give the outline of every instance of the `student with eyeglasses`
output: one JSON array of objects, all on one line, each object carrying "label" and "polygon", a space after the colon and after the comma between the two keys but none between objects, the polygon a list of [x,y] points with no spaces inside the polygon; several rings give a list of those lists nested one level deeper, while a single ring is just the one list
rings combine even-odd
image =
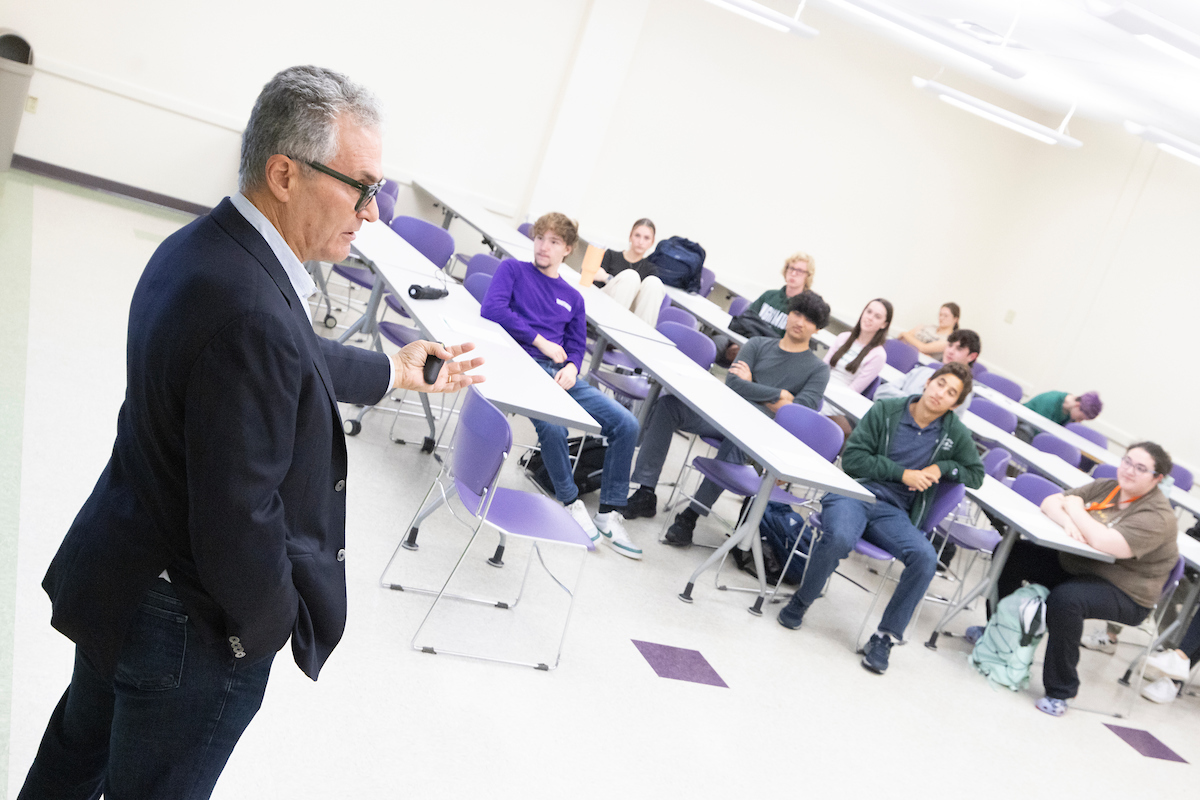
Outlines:
[{"label": "student with eyeglasses", "polygon": [[[1003,598],[1019,588],[1024,580],[1050,588],[1047,604],[1047,646],[1042,674],[1046,695],[1035,703],[1038,709],[1053,716],[1063,716],[1080,685],[1077,668],[1085,619],[1100,619],[1138,626],[1158,601],[1164,584],[1178,560],[1176,518],[1169,502],[1158,486],[1173,466],[1165,449],[1150,441],[1131,445],[1120,463],[1116,480],[1103,480],[1047,497],[1040,506],[1044,514],[1061,526],[1070,537],[1116,558],[1111,564],[1080,555],[1058,552],[1021,540],[1015,544],[998,581],[998,594]],[[982,631],[968,629],[968,638]]]},{"label": "student with eyeglasses", "polygon": [[[747,337],[765,336],[777,339],[783,336],[786,327],[790,301],[802,292],[811,290],[815,273],[815,259],[805,252],[797,252],[787,258],[782,270],[785,283],[780,289],[765,292],[752,302],[745,311],[731,322],[731,330]],[[726,335],[719,334],[713,338],[717,348],[717,364],[728,368],[737,357],[741,346]]]}]

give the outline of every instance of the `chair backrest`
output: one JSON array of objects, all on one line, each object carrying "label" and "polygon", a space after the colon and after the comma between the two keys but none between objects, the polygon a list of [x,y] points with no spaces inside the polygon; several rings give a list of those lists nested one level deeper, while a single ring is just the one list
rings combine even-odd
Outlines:
[{"label": "chair backrest", "polygon": [[418,218],[400,215],[394,218],[389,224],[392,229],[440,269],[444,268],[454,253],[455,245],[453,238],[447,231],[434,224]]},{"label": "chair backrest", "polygon": [[519,225],[517,229],[519,233],[520,233],[528,238],[532,239],[532,235],[533,223],[525,222]]},{"label": "chair backrest", "polygon": [[483,272],[477,272],[471,275],[468,275],[464,281],[464,287],[481,305],[489,288],[494,275]]},{"label": "chair backrest", "polygon": [[920,528],[924,533],[928,534],[936,527],[962,503],[965,497],[965,485],[960,483],[947,481],[939,483],[932,503]]},{"label": "chair backrest", "polygon": [[1066,429],[1106,449],[1108,445],[1108,438],[1103,434],[1080,423],[1073,422],[1069,422],[1065,425]]},{"label": "chair backrest", "polygon": [[972,364],[972,369],[973,375],[977,377],[982,374],[989,371],[988,370],[985,365],[984,365],[977,360]]},{"label": "chair backrest", "polygon": [[729,313],[732,317],[736,317],[743,313],[750,304],[750,300],[746,297],[738,296],[731,301],[729,307]]},{"label": "chair backrest", "polygon": [[1108,464],[1098,464],[1092,472],[1092,477],[1096,480],[1115,480],[1117,477],[1117,466]]},{"label": "chair backrest", "polygon": [[712,291],[715,285],[716,279],[715,272],[705,267],[701,267],[700,286],[698,293],[701,297],[707,297]]},{"label": "chair backrest", "polygon": [[1080,464],[1081,455],[1079,449],[1049,433],[1039,433],[1031,440],[1031,445],[1037,449],[1058,456],[1071,465],[1076,467]]},{"label": "chair backrest", "polygon": [[1016,478],[1011,488],[1017,493],[1034,504],[1039,506],[1045,498],[1062,491],[1060,487],[1047,479],[1027,471]]},{"label": "chair backrest", "polygon": [[390,223],[394,215],[395,199],[393,196],[384,193],[380,191],[375,198],[379,214],[379,219],[386,224]]},{"label": "chair backrest", "polygon": [[[469,387],[460,413],[460,417],[455,434],[451,459],[453,477],[474,495],[481,496],[493,486],[512,444],[512,432],[505,416],[473,387]],[[478,514],[483,509],[477,508],[472,512]]]},{"label": "chair backrest", "polygon": [[1023,392],[1018,383],[989,371],[986,371],[981,374],[976,374],[975,379],[979,382],[994,389],[1015,401],[1020,402],[1022,398]]},{"label": "chair backrest", "polygon": [[997,480],[1001,480],[1006,476],[1007,468],[1011,460],[1011,453],[1003,447],[993,447],[983,456],[982,461],[986,474]]},{"label": "chair backrest", "polygon": [[775,421],[795,437],[803,442],[828,461],[833,462],[841,450],[844,440],[844,434],[841,428],[829,418],[807,407],[792,403],[783,407],[776,413]]},{"label": "chair backrest", "polygon": [[391,197],[393,201],[397,201],[398,197],[400,185],[400,181],[393,179],[387,179],[377,195],[387,195]]},{"label": "chair backrest", "polygon": [[1010,434],[1014,434],[1017,424],[1017,417],[1009,411],[983,397],[976,396],[971,402],[970,411],[985,420],[995,425]]},{"label": "chair backrest", "polygon": [[881,376],[876,376],[873,380],[861,393],[864,396],[870,399],[873,399],[875,393],[882,381]]},{"label": "chair backrest", "polygon": [[667,321],[659,324],[656,329],[661,333],[675,343],[678,349],[706,370],[710,369],[716,357],[716,346],[712,339],[696,330],[680,323]]},{"label": "chair backrest", "polygon": [[899,339],[889,339],[883,344],[887,357],[887,364],[900,371],[907,373],[918,363],[918,352],[916,348]]},{"label": "chair backrest", "polygon": [[1186,564],[1185,558],[1181,555],[1174,566],[1165,583],[1158,602],[1160,606],[1167,601],[1175,591],[1183,577]]},{"label": "chair backrest", "polygon": [[671,307],[671,299],[669,295],[664,294],[662,303],[660,307],[660,311],[669,307]]},{"label": "chair backrest", "polygon": [[661,309],[657,321],[660,324],[664,322],[674,322],[688,326],[695,330],[699,330],[699,324],[697,318],[688,311],[672,306],[668,306]]},{"label": "chair backrest", "polygon": [[1193,474],[1190,470],[1180,465],[1175,464],[1172,469],[1171,474],[1174,479],[1174,483],[1175,487],[1184,492],[1190,491],[1194,483]]},{"label": "chair backrest", "polygon": [[480,253],[473,256],[469,259],[464,277],[464,281],[474,274],[480,273],[490,275],[494,274],[500,263],[499,259],[487,253]]}]

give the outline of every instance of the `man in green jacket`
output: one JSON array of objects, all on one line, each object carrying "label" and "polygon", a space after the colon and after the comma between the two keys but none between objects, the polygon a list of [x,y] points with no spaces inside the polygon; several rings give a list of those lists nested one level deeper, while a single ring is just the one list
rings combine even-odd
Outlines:
[{"label": "man in green jacket", "polygon": [[827,580],[861,537],[888,552],[905,564],[878,628],[864,648],[863,666],[879,675],[886,671],[891,647],[902,635],[935,574],[938,556],[930,542],[918,527],[925,519],[940,480],[955,481],[977,489],[986,475],[969,431],[952,411],[972,391],[972,372],[962,364],[950,363],[937,370],[927,382],[921,395],[877,401],[848,439],[842,458],[842,468],[878,498],[874,504],[830,493],[822,497],[822,535],[814,542],[802,584],[778,617],[780,624],[791,629],[799,628],[809,605],[819,597]]}]

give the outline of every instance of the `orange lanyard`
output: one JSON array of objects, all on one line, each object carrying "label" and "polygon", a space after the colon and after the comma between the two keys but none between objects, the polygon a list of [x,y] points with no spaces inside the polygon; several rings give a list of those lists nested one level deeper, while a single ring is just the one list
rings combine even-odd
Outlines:
[{"label": "orange lanyard", "polygon": [[[1098,503],[1091,503],[1086,506],[1085,510],[1089,512],[1094,511],[1102,511],[1107,509],[1116,507],[1118,503],[1113,501],[1120,489],[1118,485],[1108,494],[1104,500]],[[1143,496],[1137,496],[1128,501],[1131,504]]]}]

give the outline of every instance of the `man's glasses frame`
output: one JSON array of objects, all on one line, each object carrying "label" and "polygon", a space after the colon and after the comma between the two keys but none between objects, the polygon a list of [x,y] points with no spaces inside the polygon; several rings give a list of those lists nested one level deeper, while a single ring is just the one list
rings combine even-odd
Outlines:
[{"label": "man's glasses frame", "polygon": [[334,170],[325,165],[315,161],[307,161],[303,159],[292,157],[293,159],[334,178],[360,191],[360,197],[354,208],[356,213],[362,210],[378,193],[385,184],[387,179],[382,179],[376,184],[366,184]]}]

